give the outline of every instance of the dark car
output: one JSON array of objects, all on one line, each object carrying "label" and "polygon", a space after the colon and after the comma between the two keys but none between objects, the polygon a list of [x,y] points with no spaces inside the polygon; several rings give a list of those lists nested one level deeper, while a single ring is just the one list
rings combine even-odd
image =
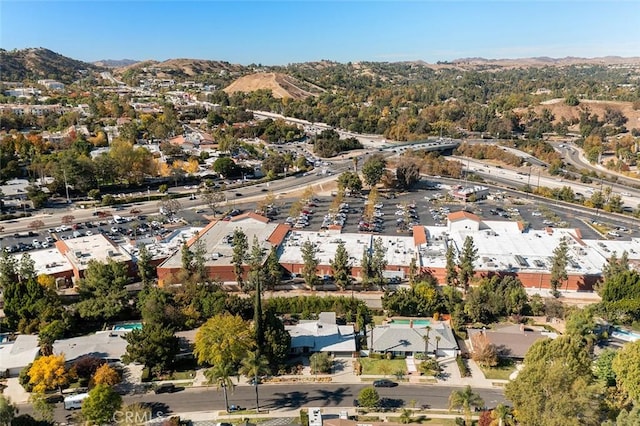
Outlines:
[{"label": "dark car", "polygon": [[166,383],[158,386],[154,389],[154,393],[156,394],[167,393],[173,393],[177,390],[176,389],[175,385],[171,383]]},{"label": "dark car", "polygon": [[376,380],[373,382],[373,386],[376,387],[394,387],[399,385],[397,383],[387,379],[379,379],[381,380]]},{"label": "dark car", "polygon": [[235,196],[239,197],[243,196],[243,194],[239,192],[234,194],[236,195]]}]

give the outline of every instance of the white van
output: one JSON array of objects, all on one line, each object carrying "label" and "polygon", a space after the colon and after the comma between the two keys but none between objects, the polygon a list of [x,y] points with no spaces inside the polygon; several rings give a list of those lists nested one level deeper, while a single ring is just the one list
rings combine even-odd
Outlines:
[{"label": "white van", "polygon": [[69,396],[64,398],[64,410],[82,409],[82,402],[90,395],[87,393],[80,393],[82,394],[77,394]]}]

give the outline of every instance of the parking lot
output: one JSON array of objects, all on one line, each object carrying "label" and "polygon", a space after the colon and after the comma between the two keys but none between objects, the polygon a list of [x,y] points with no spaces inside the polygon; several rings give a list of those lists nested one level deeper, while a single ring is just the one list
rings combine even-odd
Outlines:
[{"label": "parking lot", "polygon": [[[362,197],[345,197],[343,208],[338,211],[341,215],[342,231],[348,233],[369,233],[391,235],[403,234],[409,235],[408,229],[415,224],[431,226],[445,226],[447,222],[447,214],[464,210],[477,214],[481,219],[488,221],[522,221],[534,229],[543,229],[547,227],[565,228],[579,228],[584,239],[598,239],[603,237],[587,224],[596,219],[595,212],[590,215],[570,213],[552,203],[541,204],[537,201],[518,197],[512,197],[504,193],[495,194],[495,199],[472,202],[453,201],[447,195],[450,188],[444,185],[438,189],[423,188],[406,193],[398,194],[392,200],[381,197],[377,203],[378,207],[375,211],[371,231],[364,230],[361,225],[367,199]],[[298,226],[300,230],[319,231],[325,229],[327,216],[334,197],[315,196],[312,206],[305,208],[310,214],[306,215],[305,226]],[[277,202],[278,212],[270,218],[277,222],[284,223],[290,216],[290,211],[293,201]],[[619,237],[610,236],[610,238],[627,239],[635,235],[634,230],[612,222],[607,224],[611,229],[622,228],[618,233]],[[255,209],[253,204],[237,204],[236,207],[245,211]],[[297,218],[289,223],[293,226],[298,223]],[[401,219],[406,227],[398,226]]]},{"label": "parking lot", "polygon": [[[116,243],[124,243],[126,238],[142,238],[163,237],[172,232],[166,227],[185,222],[181,220],[168,221],[160,215],[152,217],[130,215],[120,216],[115,212],[111,215],[89,221],[65,224],[52,228],[46,228],[13,234],[0,239],[3,248],[12,253],[17,252],[22,252],[52,247],[56,241],[92,235],[103,234]],[[195,219],[199,217],[204,220],[199,214]]]},{"label": "parking lot", "polygon": [[[572,213],[553,203],[541,203],[526,198],[512,197],[503,192],[494,193],[491,200],[483,200],[473,203],[452,200],[448,195],[450,188],[446,185],[437,186],[430,182],[411,192],[396,194],[391,200],[381,196],[377,202],[371,220],[363,220],[367,199],[360,196],[346,196],[336,216],[327,216],[334,197],[315,196],[311,204],[304,207],[307,212],[305,219],[289,218],[289,224],[300,230],[320,231],[332,224],[341,224],[343,233],[369,233],[391,235],[410,235],[411,227],[418,224],[430,226],[445,226],[447,215],[456,211],[465,210],[476,214],[484,220],[520,220],[536,230],[548,227],[579,228],[583,239],[597,239],[604,238],[593,228],[593,222],[606,232],[604,237],[612,239],[628,239],[638,235],[633,227],[602,218],[595,212],[588,214]],[[171,231],[167,228],[183,225],[204,226],[212,215],[210,208],[183,209],[172,222],[160,215],[146,216],[131,214],[136,210],[112,211],[105,212],[104,217],[96,217],[92,220],[78,223],[70,223],[47,229],[36,229],[0,238],[1,247],[11,252],[27,251],[51,247],[59,240],[101,233],[117,243],[124,243],[126,238],[148,238],[167,235]],[[284,224],[289,217],[293,200],[277,201],[270,213],[271,220]],[[239,199],[226,207],[219,207],[219,211],[234,211],[234,215],[255,210],[255,203],[241,203]]]}]

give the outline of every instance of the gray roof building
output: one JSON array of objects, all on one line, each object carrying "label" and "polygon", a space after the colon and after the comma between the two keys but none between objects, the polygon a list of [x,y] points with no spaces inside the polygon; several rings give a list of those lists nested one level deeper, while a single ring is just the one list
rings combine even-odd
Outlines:
[{"label": "gray roof building", "polygon": [[527,352],[532,345],[539,340],[558,337],[556,333],[549,332],[541,328],[526,326],[523,324],[502,324],[493,329],[468,329],[468,333],[471,351],[473,351],[474,336],[482,334],[487,337],[488,341],[495,346],[501,356],[509,358],[524,359]]},{"label": "gray roof building", "polygon": [[410,319],[403,323],[391,322],[374,328],[370,337],[373,342],[371,346],[374,352],[391,352],[396,354],[409,355],[416,353],[424,353],[425,349],[425,336],[429,336],[427,352],[432,353],[437,349],[439,356],[456,356],[459,348],[450,326],[447,322],[422,319],[415,319]]},{"label": "gray roof building", "polygon": [[93,356],[104,359],[111,360],[120,360],[126,352],[127,342],[124,337],[130,330],[109,330],[107,331],[101,331],[94,334],[59,340],[55,341],[53,345],[53,354],[65,354],[65,361],[71,361],[84,356]]},{"label": "gray roof building", "polygon": [[319,320],[302,320],[297,325],[289,326],[285,326],[291,337],[291,347],[292,351],[297,353],[326,352],[345,354],[351,354],[356,351],[355,334],[353,325],[336,325],[336,314],[333,312],[324,312],[319,314]]}]

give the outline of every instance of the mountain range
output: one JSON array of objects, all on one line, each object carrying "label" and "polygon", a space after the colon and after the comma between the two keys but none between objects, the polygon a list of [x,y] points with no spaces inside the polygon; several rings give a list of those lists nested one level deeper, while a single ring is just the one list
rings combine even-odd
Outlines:
[{"label": "mountain range", "polygon": [[[5,81],[19,81],[49,78],[61,81],[68,84],[76,80],[88,71],[102,71],[109,70],[120,75],[127,73],[138,73],[145,69],[153,68],[160,78],[168,77],[189,79],[204,73],[234,75],[239,77],[256,71],[256,65],[244,66],[223,61],[194,59],[172,59],[164,61],[140,61],[129,59],[116,60],[107,59],[89,63],[67,57],[45,48],[28,48],[8,51],[0,48],[0,80]],[[539,67],[554,66],[558,67],[582,64],[589,65],[619,65],[623,64],[640,65],[640,57],[625,58],[616,56],[597,58],[580,58],[576,57],[554,58],[544,57],[507,59],[464,58],[432,64],[422,61],[406,61],[405,63],[432,68],[450,67],[471,70],[501,69],[519,67]],[[270,67],[277,71],[282,71],[282,67]],[[262,71],[270,71],[269,67],[262,67]]]}]

